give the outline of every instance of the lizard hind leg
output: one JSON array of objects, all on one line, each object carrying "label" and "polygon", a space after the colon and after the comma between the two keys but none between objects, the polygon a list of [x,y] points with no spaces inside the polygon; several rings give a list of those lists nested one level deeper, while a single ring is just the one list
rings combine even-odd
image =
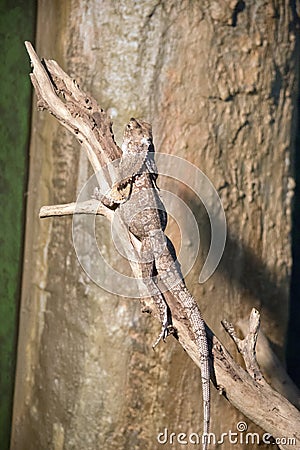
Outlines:
[{"label": "lizard hind leg", "polygon": [[[164,298],[161,294],[161,298],[157,299],[153,297],[155,302],[158,307],[160,311],[160,317],[162,324],[162,328],[160,333],[156,340],[152,345],[153,351],[162,339],[165,342],[166,339],[169,335],[174,333],[174,328],[172,324],[171,314],[168,306],[164,299]],[[163,308],[163,314],[161,314],[161,308],[162,302],[164,303]]]},{"label": "lizard hind leg", "polygon": [[152,346],[153,349],[158,345],[161,340],[165,341],[168,335],[173,334],[174,330],[172,323],[171,313],[167,303],[165,299],[158,286],[154,280],[154,269],[155,271],[154,263],[150,261],[146,262],[145,261],[141,263],[141,267],[143,282],[146,288],[147,292],[147,296],[151,296],[154,301],[157,308],[159,312],[160,319],[162,326],[161,332],[156,340]]}]

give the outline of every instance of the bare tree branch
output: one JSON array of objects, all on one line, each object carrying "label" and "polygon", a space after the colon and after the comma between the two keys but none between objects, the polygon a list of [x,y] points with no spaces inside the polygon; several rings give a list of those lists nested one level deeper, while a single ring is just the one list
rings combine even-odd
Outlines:
[{"label": "bare tree branch", "polygon": [[267,384],[261,372],[256,359],[256,345],[260,323],[260,315],[258,311],[254,308],[253,308],[250,315],[249,324],[249,331],[244,339],[239,339],[237,335],[233,325],[226,320],[222,321],[223,326],[234,341],[239,351],[242,355],[244,359],[247,371],[252,378],[260,384],[265,385]]},{"label": "bare tree branch", "polygon": [[[259,324],[259,315],[255,310],[250,317],[250,331],[244,340],[239,340],[236,335],[234,327],[225,321],[225,327],[236,343],[244,358],[247,371],[238,365],[211,330],[206,329],[210,340],[213,365],[213,381],[217,389],[238,409],[254,422],[275,438],[287,437],[296,439],[298,447],[300,442],[300,413],[290,402],[267,384],[262,375],[256,360],[255,348]],[[62,125],[73,133],[82,144],[86,151],[96,175],[101,172],[101,177],[97,176],[99,183],[103,183],[103,177],[107,185],[111,186],[111,180],[102,168],[108,163],[120,158],[121,152],[114,140],[110,121],[106,114],[92,97],[82,92],[78,86],[58,65],[55,61],[45,60],[41,63],[30,43],[26,41],[26,47],[31,59],[33,70],[31,78],[36,91],[39,108],[46,109],[57,118]],[[164,292],[165,296],[172,313],[173,323],[177,331],[177,337],[179,342],[196,364],[200,367],[199,354],[193,334],[177,300],[170,292]],[[40,212],[40,217],[47,217],[74,214],[101,214],[112,220],[114,212],[92,200],[75,206],[75,203],[43,207]],[[122,230],[122,240],[138,255],[139,243],[124,226]],[[151,313],[159,320],[159,313],[150,297],[141,299],[146,311]],[[139,266],[132,265],[133,273],[137,278],[141,276]],[[295,443],[280,444],[283,449],[296,449]]]},{"label": "bare tree branch", "polygon": [[[256,355],[257,361],[264,376],[268,383],[282,395],[288,399],[291,403],[299,409],[300,407],[300,392],[287,373],[284,367],[277,356],[274,352],[269,341],[260,328],[258,335],[256,350]],[[247,320],[241,318],[236,325],[240,328],[243,334],[247,334],[249,325]]]},{"label": "bare tree branch", "polygon": [[56,216],[62,216],[78,214],[82,214],[101,215],[107,217],[111,222],[113,217],[113,211],[105,206],[100,202],[96,200],[91,199],[80,203],[74,202],[66,204],[46,206],[44,206],[40,209],[39,216],[40,218],[44,218]]}]

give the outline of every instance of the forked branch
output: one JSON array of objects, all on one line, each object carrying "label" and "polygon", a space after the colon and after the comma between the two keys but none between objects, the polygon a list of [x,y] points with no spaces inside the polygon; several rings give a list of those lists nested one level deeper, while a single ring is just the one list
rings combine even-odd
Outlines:
[{"label": "forked branch", "polygon": [[[298,410],[285,398],[269,386],[264,379],[256,361],[255,348],[259,324],[259,314],[254,310],[251,315],[250,322],[250,331],[244,340],[238,339],[233,326],[224,321],[224,326],[236,343],[244,358],[247,371],[238,365],[211,330],[207,329],[211,347],[213,379],[215,386],[225,395],[228,400],[246,416],[275,438],[287,437],[295,439],[296,444],[292,442],[281,443],[281,449],[291,449],[300,448],[300,415]],[[30,43],[26,41],[26,47],[32,63],[33,71],[31,78],[36,91],[38,108],[46,109],[57,118],[62,125],[73,133],[86,150],[89,159],[96,174],[108,163],[120,158],[122,152],[114,140],[110,119],[93,98],[81,90],[75,81],[70,78],[59,66],[55,61],[45,60],[41,62]],[[189,326],[188,321],[182,319],[182,314],[177,299],[169,292],[165,292],[165,296],[172,313],[173,323],[177,331],[177,337],[179,342],[200,368],[199,354],[192,331]],[[40,212],[40,217],[60,216],[75,214],[102,214],[112,221],[114,212],[93,199],[79,204],[71,203],[67,205],[44,206]],[[139,244],[124,226],[122,240],[138,254]],[[159,314],[150,297],[141,300],[145,309],[159,319]],[[98,183],[105,183],[109,186],[110,180],[105,178],[104,170]],[[132,268],[135,276],[140,278],[139,267],[135,264]]]}]

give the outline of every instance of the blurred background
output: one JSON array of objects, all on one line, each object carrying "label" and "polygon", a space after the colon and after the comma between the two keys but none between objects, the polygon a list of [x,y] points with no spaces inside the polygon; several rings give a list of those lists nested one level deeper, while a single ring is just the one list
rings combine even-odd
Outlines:
[{"label": "blurred background", "polygon": [[[113,112],[115,137],[120,141],[123,127],[130,117],[144,118],[152,123],[156,150],[179,156],[193,163],[207,175],[216,188],[222,201],[228,225],[228,237],[222,261],[214,275],[203,285],[199,285],[198,277],[209,247],[210,226],[203,206],[187,187],[163,178],[158,185],[172,190],[188,205],[197,221],[201,238],[201,250],[186,282],[197,300],[208,324],[240,363],[240,356],[219,323],[224,317],[234,323],[248,317],[253,306],[261,312],[262,330],[295,384],[300,386],[300,283],[299,100],[299,6],[297,2],[262,0],[254,2],[237,1],[79,0],[0,1],[1,72],[0,81],[1,114],[0,185],[0,446],[1,450],[87,449],[158,449],[156,436],[166,428],[171,431],[202,432],[202,397],[199,370],[172,338],[153,353],[151,348],[160,325],[141,313],[138,301],[114,296],[93,284],[80,267],[73,248],[71,217],[39,220],[38,211],[42,205],[72,202],[92,171],[78,143],[46,112],[38,112],[29,79],[30,65],[23,41],[31,40],[40,57],[53,59],[105,108]],[[212,429],[217,435],[235,428],[239,420],[246,420],[249,431],[261,431],[214,391],[212,402]],[[99,218],[97,232],[103,253],[116,268],[125,264],[113,250],[109,224]],[[177,248],[194,244],[181,242],[178,226],[171,220],[167,231]],[[267,380],[276,385],[276,375],[262,365]],[[228,444],[226,450],[247,448]],[[97,263],[91,248],[90,263]]]}]

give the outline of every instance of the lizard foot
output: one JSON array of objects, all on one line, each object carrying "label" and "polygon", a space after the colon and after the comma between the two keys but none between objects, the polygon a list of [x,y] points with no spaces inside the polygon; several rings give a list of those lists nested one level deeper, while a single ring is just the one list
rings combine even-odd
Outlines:
[{"label": "lizard foot", "polygon": [[175,333],[175,329],[172,324],[167,324],[169,325],[163,325],[161,332],[156,340],[152,346],[153,350],[155,349],[155,348],[159,343],[162,339],[165,343],[167,337],[170,335]]}]

